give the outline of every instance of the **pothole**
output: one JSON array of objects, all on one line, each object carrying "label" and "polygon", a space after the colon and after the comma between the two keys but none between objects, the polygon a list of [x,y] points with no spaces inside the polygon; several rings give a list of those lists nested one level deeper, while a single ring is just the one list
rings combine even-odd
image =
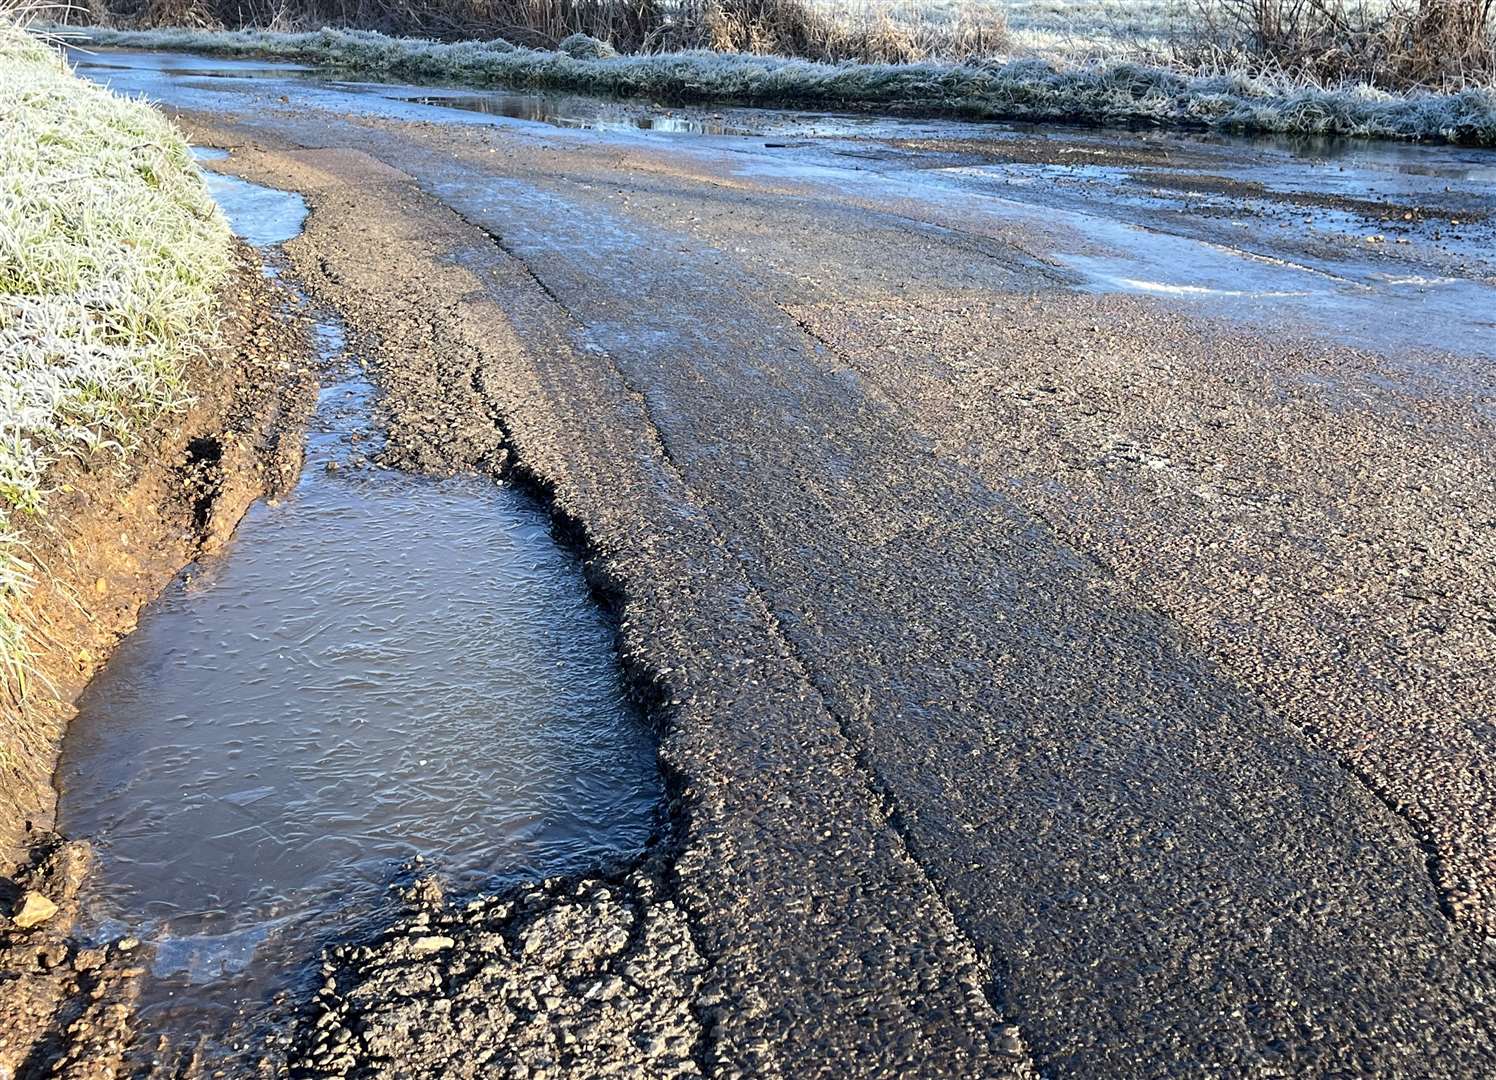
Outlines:
[{"label": "pothole", "polygon": [[[416,861],[434,867],[459,891],[577,870],[641,851],[655,827],[662,794],[652,736],[627,702],[609,620],[591,599],[577,556],[555,543],[544,508],[519,490],[479,477],[424,479],[372,465],[374,393],[330,321],[318,332],[327,368],[298,485],[276,505],[256,504],[222,553],[188,568],[148,609],[82,698],[58,767],[61,829],[95,844],[98,868],[85,888],[80,932],[87,942],[137,937],[147,946],[137,1025],[140,1064],[165,1063],[243,1037],[274,1011],[276,998],[305,996],[323,944],[387,916],[388,891]],[[209,440],[194,441],[189,469],[211,468]],[[261,216],[268,202],[259,188],[247,204]]]}]

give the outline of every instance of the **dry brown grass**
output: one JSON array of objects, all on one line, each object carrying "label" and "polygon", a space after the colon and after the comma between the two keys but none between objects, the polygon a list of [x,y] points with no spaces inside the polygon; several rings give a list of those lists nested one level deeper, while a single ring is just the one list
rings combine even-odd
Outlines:
[{"label": "dry brown grass", "polygon": [[1194,0],[1193,23],[1197,33],[1182,46],[1187,62],[1201,59],[1191,51],[1222,50],[1235,60],[1244,57],[1326,83],[1362,82],[1394,89],[1425,87],[1453,90],[1469,86],[1491,86],[1496,80],[1496,0]]},{"label": "dry brown grass", "polygon": [[966,7],[955,21],[942,22],[925,19],[920,8],[912,4],[867,6],[854,10],[832,12],[803,0],[683,0],[676,47],[702,47],[727,52],[743,52],[800,57],[817,60],[903,63],[935,58],[962,60],[977,59],[1004,51],[1008,44],[1007,26],[1000,14],[991,9]]},{"label": "dry brown grass", "polygon": [[998,11],[972,7],[953,19],[927,17],[923,8],[909,0],[863,6],[834,14],[809,0],[93,0],[81,21],[122,28],[144,27],[306,29],[328,26],[373,29],[390,34],[451,40],[500,38],[525,47],[554,48],[574,34],[588,35],[625,54],[700,48],[830,61],[907,62],[928,59],[970,60],[1001,52],[1008,44],[1007,26]]}]

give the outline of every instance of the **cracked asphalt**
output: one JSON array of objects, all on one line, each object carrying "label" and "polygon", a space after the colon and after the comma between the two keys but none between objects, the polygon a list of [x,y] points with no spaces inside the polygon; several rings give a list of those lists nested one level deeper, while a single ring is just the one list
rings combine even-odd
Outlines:
[{"label": "cracked asphalt", "polygon": [[[367,90],[295,100],[295,82],[159,78],[150,84],[199,143],[233,149],[225,169],[306,195],[313,214],[288,253],[300,282],[345,318],[380,380],[392,462],[413,469],[509,471],[545,493],[620,619],[620,654],[658,722],[675,832],[644,868],[559,893],[564,919],[542,897],[418,915],[381,950],[347,953],[320,1008],[340,1034],[307,1043],[301,1068],[331,1075],[599,1075],[626,1058],[623,1074],[816,1077],[1489,1076],[1496,1068],[1496,975],[1487,941],[1496,913],[1492,705],[1496,702],[1496,402],[1487,156],[1415,148],[1318,161],[1272,147],[1150,136],[953,129],[927,137],[661,138],[373,105]],[[525,948],[529,927],[571,920],[602,946]],[[615,1012],[588,1003],[627,968],[666,974],[627,980]],[[619,1057],[619,1038],[648,1028],[647,1048]],[[651,953],[655,911],[671,953]],[[438,1001],[475,986],[458,1014]]]}]

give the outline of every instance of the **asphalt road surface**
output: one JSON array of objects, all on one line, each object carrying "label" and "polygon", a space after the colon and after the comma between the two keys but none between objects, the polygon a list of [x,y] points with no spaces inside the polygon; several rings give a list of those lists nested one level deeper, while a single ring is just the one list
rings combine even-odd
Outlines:
[{"label": "asphalt road surface", "polygon": [[[1496,972],[1485,940],[1496,922],[1496,438],[1496,262],[1491,214],[1496,155],[1435,148],[1277,146],[1153,134],[1051,132],[746,113],[697,114],[543,101],[521,120],[417,101],[411,88],[331,85],[270,68],[208,72],[217,62],[101,54],[88,74],[159,97],[200,143],[233,149],[221,168],[306,195],[313,215],[289,252],[304,286],[343,315],[375,361],[396,464],[434,471],[510,468],[550,496],[619,613],[625,666],[651,692],[674,823],[626,917],[643,927],[656,907],[690,939],[690,978],[670,984],[683,1041],[674,1072],[736,1076],[1489,1076],[1496,1072]],[[406,1050],[366,1038],[341,1070],[447,1061],[405,1023]],[[585,1040],[559,1043],[551,1076],[591,1071]],[[427,1042],[487,1038],[449,1020]],[[672,1076],[647,1054],[632,1069]]]}]

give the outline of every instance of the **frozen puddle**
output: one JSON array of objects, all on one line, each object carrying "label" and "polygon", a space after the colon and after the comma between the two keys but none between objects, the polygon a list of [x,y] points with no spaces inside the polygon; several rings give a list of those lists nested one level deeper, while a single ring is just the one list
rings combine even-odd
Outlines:
[{"label": "frozen puddle", "polygon": [[[654,826],[661,793],[652,738],[626,703],[609,623],[592,601],[575,557],[554,543],[544,511],[523,493],[481,478],[425,479],[370,466],[372,389],[346,357],[336,327],[324,326],[323,346],[330,368],[309,434],[307,460],[297,488],[278,505],[256,504],[224,552],[187,570],[152,606],[85,693],[58,771],[63,831],[94,842],[100,864],[86,895],[83,934],[105,939],[132,934],[154,948],[138,1025],[146,1048],[162,1037],[175,1045],[227,1033],[309,975],[321,943],[377,913],[390,885],[418,855],[461,888],[569,870],[641,849]],[[301,223],[301,200],[236,180],[214,188],[239,229],[245,213],[259,230]]]},{"label": "frozen puddle", "polygon": [[[202,174],[206,188],[228,215],[235,233],[252,245],[263,247],[285,243],[300,233],[307,215],[306,205],[299,197],[249,182],[235,176],[204,170]],[[194,148],[193,155],[199,160],[222,160],[228,157],[227,152],[210,148]]]},{"label": "frozen puddle", "polygon": [[688,111],[645,111],[637,104],[614,102],[603,99],[547,96],[498,91],[459,93],[433,92],[394,99],[413,105],[470,111],[486,115],[544,123],[558,127],[617,132],[649,131],[697,135],[747,135],[749,131],[731,125],[710,114]]}]

